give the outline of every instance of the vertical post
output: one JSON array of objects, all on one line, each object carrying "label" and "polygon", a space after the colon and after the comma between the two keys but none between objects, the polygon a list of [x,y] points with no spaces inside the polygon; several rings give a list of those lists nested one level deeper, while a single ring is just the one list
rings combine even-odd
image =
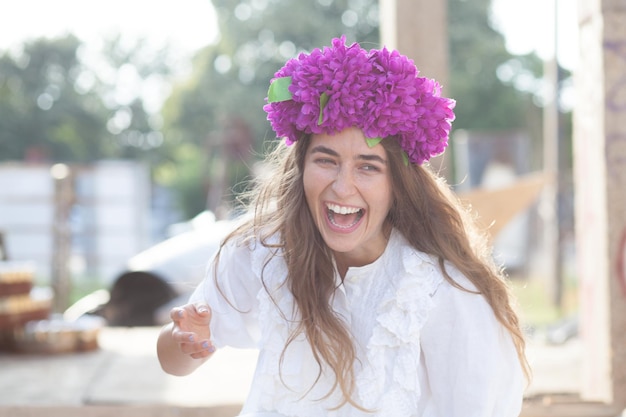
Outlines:
[{"label": "vertical post", "polygon": [[560,309],[562,302],[562,293],[560,263],[559,227],[558,210],[559,170],[559,112],[558,108],[559,90],[559,84],[557,54],[557,36],[558,0],[553,0],[553,11],[554,15],[552,31],[553,55],[544,61],[544,79],[551,87],[551,94],[548,102],[545,106],[543,112],[543,170],[545,175],[549,180],[545,185],[541,199],[540,212],[543,223],[543,263],[546,274],[546,289],[553,305]]},{"label": "vertical post", "polygon": [[626,2],[614,0],[580,0],[579,5],[580,49],[580,68],[574,75],[578,95],[574,116],[574,165],[576,192],[576,217],[577,257],[580,286],[580,301],[581,333],[584,349],[582,357],[582,398],[589,400],[602,401],[624,408],[626,404],[626,195],[626,126],[623,122],[626,118],[626,25]]},{"label": "vertical post", "polygon": [[4,238],[4,233],[1,229],[0,232],[0,261],[7,261],[9,257],[8,256],[8,255]]},{"label": "vertical post", "polygon": [[53,311],[61,313],[68,307],[70,302],[71,280],[69,266],[71,251],[71,241],[70,214],[74,199],[73,175],[69,167],[64,164],[55,164],[51,169],[51,175],[55,183],[54,192],[54,214],[53,237],[53,251],[52,286],[54,293]]},{"label": "vertical post", "polygon": [[447,12],[447,1],[413,0],[380,0],[380,12],[381,20],[380,25],[381,43],[387,47],[396,49],[414,60],[422,76],[437,79],[446,88],[448,79],[448,35]]},{"label": "vertical post", "polygon": [[[380,10],[380,23],[381,43],[389,48],[396,49],[415,61],[421,76],[436,79],[442,86],[442,94],[446,95],[449,74],[448,41],[447,1],[417,0],[379,0]],[[445,169],[449,165],[450,152],[445,152],[442,156],[432,159],[430,163],[438,171],[450,179],[452,175],[451,169]]]},{"label": "vertical post", "polygon": [[223,130],[218,133],[213,133],[207,138],[206,151],[209,158],[208,171],[207,176],[210,180],[209,188],[207,194],[205,208],[217,215],[219,211],[220,207],[223,203],[224,193],[227,187],[227,167],[228,161],[226,160],[225,143],[226,138]]}]

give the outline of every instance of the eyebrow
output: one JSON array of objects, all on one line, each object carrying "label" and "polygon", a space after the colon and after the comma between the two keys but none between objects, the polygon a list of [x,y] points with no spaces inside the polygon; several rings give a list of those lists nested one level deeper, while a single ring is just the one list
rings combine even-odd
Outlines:
[{"label": "eyebrow", "polygon": [[[324,153],[336,157],[340,156],[336,151],[323,145],[319,145],[311,149],[311,154],[318,153]],[[356,157],[360,160],[371,161],[375,161],[384,164],[388,162],[378,155],[372,154],[361,154]]]}]

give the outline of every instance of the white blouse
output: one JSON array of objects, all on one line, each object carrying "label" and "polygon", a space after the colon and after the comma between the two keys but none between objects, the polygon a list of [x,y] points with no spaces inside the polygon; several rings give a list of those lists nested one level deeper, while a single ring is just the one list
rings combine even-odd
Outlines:
[{"label": "white blouse", "polygon": [[[348,404],[336,410],[341,398],[337,392],[327,395],[333,384],[333,373],[321,372],[304,335],[300,335],[283,351],[291,330],[297,323],[294,300],[284,281],[288,271],[280,255],[272,256],[274,251],[259,244],[247,245],[230,242],[223,250],[218,267],[219,290],[215,283],[212,261],[205,277],[189,301],[207,303],[212,309],[211,331],[215,347],[259,348],[260,352],[251,390],[241,413],[275,412],[288,417],[337,417],[394,416],[410,417],[516,417],[520,414],[524,385],[523,373],[510,335],[495,318],[489,305],[482,296],[456,288],[443,278],[436,259],[413,249],[399,232],[394,231],[382,256],[370,265],[348,269],[343,284],[337,274],[338,287],[331,301],[332,307],[348,325],[354,338],[357,354],[355,366],[356,385],[355,400],[371,412],[362,411]],[[458,284],[470,290],[476,289],[457,269],[447,263],[446,270]]]}]

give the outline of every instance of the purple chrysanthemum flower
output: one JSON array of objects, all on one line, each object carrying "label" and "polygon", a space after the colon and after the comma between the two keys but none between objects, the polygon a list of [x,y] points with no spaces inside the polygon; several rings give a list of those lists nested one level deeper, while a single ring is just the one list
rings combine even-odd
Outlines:
[{"label": "purple chrysanthemum flower", "polygon": [[366,51],[356,43],[345,46],[345,36],[332,40],[332,46],[314,50],[309,54],[302,53],[296,58],[290,60],[277,72],[272,82],[290,77],[288,91],[282,91],[281,99],[274,99],[268,94],[268,103],[263,107],[277,137],[284,137],[288,145],[294,143],[302,133],[336,133],[348,127],[358,126],[368,138],[396,137],[411,163],[420,164],[445,151],[454,115],[455,101],[441,96],[439,84],[433,80],[418,76],[418,71],[412,60],[396,51],[386,49]]}]

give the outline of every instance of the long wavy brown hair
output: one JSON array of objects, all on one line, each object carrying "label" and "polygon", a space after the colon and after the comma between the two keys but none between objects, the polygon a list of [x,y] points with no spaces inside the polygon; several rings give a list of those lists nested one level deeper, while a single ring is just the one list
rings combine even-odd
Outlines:
[{"label": "long wavy brown hair", "polygon": [[[258,176],[245,198],[251,217],[226,238],[224,242],[236,237],[255,239],[264,245],[279,250],[286,263],[288,274],[286,281],[298,308],[299,318],[287,345],[298,335],[304,333],[310,344],[321,373],[324,366],[335,374],[335,382],[328,395],[339,388],[343,399],[337,408],[347,403],[362,409],[353,398],[355,383],[353,369],[356,354],[351,333],[329,304],[336,287],[335,276],[331,251],[326,245],[316,227],[306,202],[303,184],[304,161],[311,137],[306,135],[289,148],[281,143],[268,153],[264,175]],[[436,256],[445,277],[452,285],[461,288],[445,271],[444,260],[452,263],[471,281],[490,305],[497,319],[511,334],[522,366],[527,377],[531,374],[525,354],[525,342],[518,318],[512,306],[510,294],[503,271],[495,265],[485,237],[475,231],[469,212],[457,199],[443,180],[427,167],[404,163],[401,149],[396,140],[388,138],[381,142],[387,152],[393,190],[393,203],[387,221],[402,234],[415,249]],[[280,235],[279,243],[270,243],[270,237]]]}]

